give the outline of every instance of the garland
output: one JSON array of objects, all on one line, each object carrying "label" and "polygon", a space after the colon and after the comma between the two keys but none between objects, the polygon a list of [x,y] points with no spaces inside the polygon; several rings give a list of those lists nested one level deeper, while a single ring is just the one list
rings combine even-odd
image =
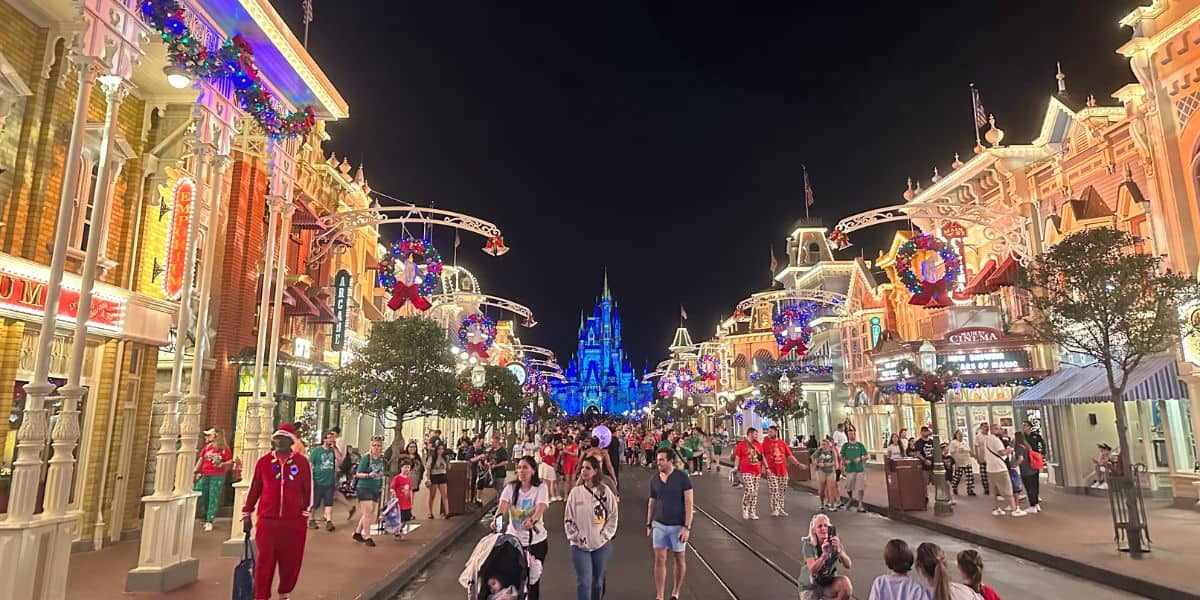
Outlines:
[{"label": "garland", "polygon": [[789,418],[805,418],[809,412],[809,407],[802,395],[802,386],[795,382],[787,393],[780,392],[778,384],[781,373],[760,374],[753,382],[759,399],[748,401],[746,407],[751,408],[758,414],[777,422],[782,422]]},{"label": "garland", "polygon": [[925,371],[910,360],[904,360],[898,366],[900,373],[909,372],[915,381],[910,390],[924,400],[932,404],[944,401],[946,392],[953,384],[957,378],[958,373],[956,369],[948,363],[939,366],[933,372]]},{"label": "garland", "polygon": [[[956,252],[941,240],[929,234],[921,234],[903,243],[897,251],[895,263],[898,278],[913,295],[909,304],[930,307],[944,307],[952,304],[947,292],[959,276],[961,269],[961,259]],[[913,258],[921,251],[936,252],[943,261],[945,273],[935,281],[927,280],[913,268]]]},{"label": "garland", "polygon": [[473,313],[464,318],[458,330],[458,336],[460,345],[468,355],[474,355],[481,359],[486,360],[490,358],[487,352],[492,346],[497,335],[497,329],[494,320],[481,313]]},{"label": "garland", "polygon": [[192,34],[184,21],[184,10],[178,0],[143,0],[141,10],[147,22],[160,33],[162,41],[166,44],[171,62],[200,78],[209,79],[229,78],[244,110],[251,114],[267,134],[275,138],[308,135],[315,123],[314,113],[310,105],[301,110],[284,114],[277,109],[273,96],[266,88],[253,60],[253,48],[240,34],[222,42],[214,52],[206,48]]},{"label": "garland", "polygon": [[[429,239],[420,240],[404,236],[400,240],[391,242],[387,253],[377,266],[379,284],[393,295],[386,306],[392,310],[398,310],[406,303],[411,302],[413,306],[422,311],[428,310],[431,305],[426,298],[432,294],[443,268],[441,255]],[[420,272],[419,265],[424,267],[423,276]]]},{"label": "garland", "polygon": [[815,309],[811,303],[801,303],[801,304],[782,307],[775,316],[773,329],[776,341],[780,348],[780,356],[785,355],[794,350],[799,357],[807,354],[807,344],[811,340],[812,332],[810,324]]}]

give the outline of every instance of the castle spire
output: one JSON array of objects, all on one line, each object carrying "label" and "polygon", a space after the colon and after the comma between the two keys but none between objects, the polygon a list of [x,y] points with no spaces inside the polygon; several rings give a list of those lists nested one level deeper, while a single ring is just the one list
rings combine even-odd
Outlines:
[{"label": "castle spire", "polygon": [[612,298],[608,282],[607,268],[605,266],[604,271],[603,288],[602,295],[602,299],[611,301]]}]

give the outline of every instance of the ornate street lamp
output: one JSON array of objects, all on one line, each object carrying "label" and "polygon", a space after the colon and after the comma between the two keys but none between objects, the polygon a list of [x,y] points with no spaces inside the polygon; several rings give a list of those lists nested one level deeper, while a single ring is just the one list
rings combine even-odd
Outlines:
[{"label": "ornate street lamp", "polygon": [[786,372],[779,377],[778,383],[778,389],[781,394],[786,395],[790,392],[793,386],[791,381]]},{"label": "ornate street lamp", "polygon": [[486,372],[482,363],[476,363],[474,367],[471,371],[470,378],[471,383],[474,387],[479,388],[483,387],[486,382]]},{"label": "ornate street lamp", "polygon": [[[948,516],[953,514],[950,489],[946,477],[944,465],[944,459],[941,448],[941,441],[937,425],[936,402],[929,402],[933,433],[933,472],[932,476],[935,492],[934,514],[938,516]],[[937,372],[936,355],[936,349],[929,340],[925,340],[918,350],[921,368],[926,373],[931,374]]]}]

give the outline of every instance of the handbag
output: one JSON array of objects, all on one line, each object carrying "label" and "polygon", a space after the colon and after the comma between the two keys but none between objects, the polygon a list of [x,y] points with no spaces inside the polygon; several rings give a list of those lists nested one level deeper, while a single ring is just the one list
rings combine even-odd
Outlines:
[{"label": "handbag", "polygon": [[254,552],[250,542],[250,533],[246,530],[243,545],[242,559],[235,567],[233,578],[232,600],[254,600],[254,581],[255,561]]}]

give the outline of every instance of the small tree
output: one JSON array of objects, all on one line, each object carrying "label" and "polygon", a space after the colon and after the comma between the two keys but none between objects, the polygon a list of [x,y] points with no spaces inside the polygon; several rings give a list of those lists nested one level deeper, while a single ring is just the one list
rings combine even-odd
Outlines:
[{"label": "small tree", "polygon": [[454,363],[446,333],[436,322],[418,317],[402,317],[391,321],[378,322],[373,325],[366,347],[355,354],[350,363],[335,372],[331,379],[331,386],[339,392],[340,401],[364,414],[393,419],[395,432],[393,448],[404,448],[402,428],[404,421],[436,413],[452,413],[459,395],[455,377]]},{"label": "small tree", "polygon": [[512,372],[505,368],[491,365],[483,365],[486,373],[483,388],[477,388],[470,383],[470,370],[458,376],[456,415],[463,418],[476,420],[479,425],[515,421],[520,418],[528,403],[526,397]]},{"label": "small tree", "polygon": [[[1129,375],[1147,356],[1170,350],[1185,326],[1179,308],[1200,295],[1200,290],[1194,280],[1177,274],[1160,272],[1161,258],[1135,252],[1136,239],[1128,233],[1112,228],[1094,228],[1071,234],[1037,259],[1024,274],[1019,286],[1028,292],[1035,313],[1029,323],[1042,339],[1056,343],[1066,350],[1089,357],[1104,368],[1115,413],[1118,443],[1128,466],[1132,467],[1127,415],[1123,398]],[[1141,552],[1141,516],[1137,498],[1129,493],[1126,497],[1129,521],[1127,533],[1131,552]]]}]

